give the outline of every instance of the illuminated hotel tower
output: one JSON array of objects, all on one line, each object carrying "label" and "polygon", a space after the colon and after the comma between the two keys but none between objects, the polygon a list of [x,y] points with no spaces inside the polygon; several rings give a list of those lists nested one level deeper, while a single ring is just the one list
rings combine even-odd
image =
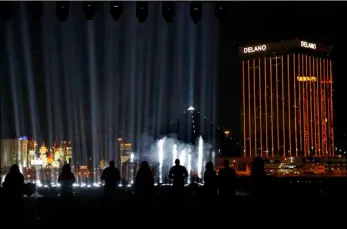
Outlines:
[{"label": "illuminated hotel tower", "polygon": [[333,90],[332,63],[328,57],[331,52],[331,48],[319,44],[296,40],[281,42],[240,47],[240,56],[242,60],[242,109],[241,118],[242,122],[243,152],[245,157],[251,157],[258,155],[269,157],[308,156],[334,156],[333,99]]}]

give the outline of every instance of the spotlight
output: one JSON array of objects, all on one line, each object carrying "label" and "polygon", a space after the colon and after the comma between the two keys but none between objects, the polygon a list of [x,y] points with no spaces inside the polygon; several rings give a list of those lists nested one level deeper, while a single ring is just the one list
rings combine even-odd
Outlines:
[{"label": "spotlight", "polygon": [[215,14],[217,18],[221,19],[225,17],[226,15],[227,7],[227,3],[223,2],[218,2],[220,3],[215,3]]},{"label": "spotlight", "polygon": [[88,20],[92,20],[97,10],[97,3],[95,2],[84,2],[82,3],[83,11],[87,19]]},{"label": "spotlight", "polygon": [[58,1],[60,2],[56,2],[56,14],[58,19],[63,22],[67,20],[69,13],[69,2],[63,1]]},{"label": "spotlight", "polygon": [[4,1],[0,2],[0,14],[1,20],[3,20],[5,22],[10,18],[13,10],[13,6],[12,2],[11,2]]},{"label": "spotlight", "polygon": [[41,19],[43,8],[43,3],[41,2],[27,2],[27,8],[29,15],[30,20],[35,21],[33,22],[37,22]]},{"label": "spotlight", "polygon": [[148,2],[136,2],[136,15],[139,21],[140,22],[142,23],[143,22],[147,19],[148,15]]},{"label": "spotlight", "polygon": [[200,21],[202,14],[202,3],[200,2],[191,2],[190,7],[190,14],[192,21],[196,24]]},{"label": "spotlight", "polygon": [[175,15],[175,3],[173,2],[166,2],[162,3],[162,16],[164,17],[165,21],[169,23],[170,22],[172,22],[173,18]]},{"label": "spotlight", "polygon": [[110,13],[115,21],[118,21],[122,15],[123,13],[123,4],[124,3],[120,2],[112,1],[114,2],[110,2]]}]

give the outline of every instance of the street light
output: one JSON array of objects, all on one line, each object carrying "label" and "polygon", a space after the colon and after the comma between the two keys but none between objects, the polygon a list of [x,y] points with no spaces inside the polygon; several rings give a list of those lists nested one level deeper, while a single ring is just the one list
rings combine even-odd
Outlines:
[{"label": "street light", "polygon": [[230,131],[229,130],[225,130],[224,133],[227,138],[229,137]]}]

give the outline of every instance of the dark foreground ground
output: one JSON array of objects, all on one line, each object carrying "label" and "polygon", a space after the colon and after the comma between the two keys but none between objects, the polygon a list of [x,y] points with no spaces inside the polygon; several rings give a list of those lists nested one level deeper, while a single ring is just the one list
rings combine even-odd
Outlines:
[{"label": "dark foreground ground", "polygon": [[[102,196],[84,195],[76,196],[68,200],[60,197],[36,197],[26,198],[23,210],[25,215],[19,219],[19,214],[16,221],[22,220],[27,223],[46,223],[50,224],[54,222],[58,223],[65,222],[83,225],[98,223],[106,223],[110,221],[115,221],[128,222],[129,224],[136,223],[144,217],[150,220],[158,220],[165,219],[169,220],[177,217],[185,221],[196,219],[204,219],[204,217],[217,219],[225,216],[230,217],[236,214],[265,214],[263,215],[280,213],[288,216],[285,212],[289,212],[289,216],[299,210],[308,215],[315,212],[334,211],[339,211],[339,209],[345,209],[347,196],[342,197],[317,195],[297,196],[284,196],[280,195],[272,196],[264,196],[256,198],[249,196],[237,196],[232,200],[226,201],[219,198],[212,200],[208,200],[202,196],[187,195],[181,198],[177,198],[173,195],[157,196],[140,201],[133,195],[118,193],[117,197],[104,199]],[[9,219],[8,212],[5,212],[0,216],[7,217],[2,219]],[[20,214],[18,210],[16,213]]]},{"label": "dark foreground ground", "polygon": [[145,220],[149,226],[164,222],[169,225],[177,220],[184,222],[203,222],[208,219],[218,223],[221,219],[231,220],[240,217],[251,217],[258,215],[266,217],[278,215],[287,218],[298,215],[302,217],[317,216],[324,213],[326,217],[332,213],[336,214],[346,212],[347,200],[347,184],[346,179],[329,179],[325,180],[308,178],[293,179],[269,180],[263,185],[263,191],[256,197],[249,194],[251,189],[246,180],[240,180],[238,195],[233,199],[228,201],[220,198],[208,199],[203,195],[203,188],[187,188],[185,194],[180,197],[174,196],[170,187],[157,187],[153,195],[139,201],[132,192],[131,188],[118,190],[113,198],[103,198],[103,188],[93,189],[83,189],[76,191],[75,196],[70,199],[64,199],[46,191],[45,195],[34,196],[24,199],[23,208],[13,209],[11,218],[9,207],[2,203],[7,201],[1,201],[1,222],[9,221],[17,223],[51,225],[64,223],[85,226],[98,225],[110,223],[135,225]]}]

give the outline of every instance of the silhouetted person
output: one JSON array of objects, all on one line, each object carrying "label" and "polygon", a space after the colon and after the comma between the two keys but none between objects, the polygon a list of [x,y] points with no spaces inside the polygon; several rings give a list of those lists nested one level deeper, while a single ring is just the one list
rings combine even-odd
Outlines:
[{"label": "silhouetted person", "polygon": [[264,169],[264,160],[260,157],[256,157],[253,161],[252,165],[251,174],[252,189],[251,191],[252,195],[257,196],[261,195],[262,191],[262,188],[264,185],[266,175]]},{"label": "silhouetted person", "polygon": [[205,196],[208,198],[213,198],[216,196],[217,192],[217,175],[212,162],[207,162],[205,167],[206,169],[204,175],[204,186]]},{"label": "silhouetted person", "polygon": [[104,169],[102,173],[101,178],[104,182],[104,190],[106,195],[109,195],[113,193],[116,189],[121,179],[119,169],[115,167],[115,163],[114,161],[110,161],[109,165],[110,166],[105,169]]},{"label": "silhouetted person", "polygon": [[141,199],[148,197],[150,197],[152,193],[154,185],[154,180],[152,171],[149,167],[149,165],[147,161],[143,161],[141,164],[141,166],[137,173],[135,183],[135,192],[137,196]]},{"label": "silhouetted person", "polygon": [[174,194],[178,196],[176,197],[180,198],[184,191],[184,182],[187,177],[188,177],[188,173],[185,167],[180,165],[180,161],[181,160],[177,159],[175,161],[175,166],[171,167],[168,177],[173,180],[172,181]]},{"label": "silhouetted person", "polygon": [[5,195],[10,198],[22,198],[24,189],[24,177],[20,171],[18,166],[17,164],[13,164],[10,169],[9,173],[6,175],[5,180],[3,184]]},{"label": "silhouetted person", "polygon": [[171,168],[169,172],[169,178],[173,180],[173,186],[177,188],[181,188],[184,187],[184,180],[188,177],[188,173],[185,167],[180,165],[180,161],[181,160],[177,159],[175,161],[175,166],[171,167]]},{"label": "silhouetted person", "polygon": [[69,164],[65,164],[62,168],[62,172],[60,174],[58,178],[58,182],[60,185],[60,193],[62,197],[72,196],[73,194],[73,184],[74,184],[76,180],[74,175],[71,171],[71,168]]},{"label": "silhouetted person", "polygon": [[219,192],[220,196],[224,199],[229,199],[235,196],[235,192],[237,175],[234,169],[230,167],[230,163],[227,159],[223,161],[224,167],[219,172],[218,176],[219,180]]},{"label": "silhouetted person", "polygon": [[9,173],[6,175],[5,180],[3,184],[5,197],[5,201],[7,208],[8,206],[9,214],[9,218],[10,220],[21,219],[22,216],[23,204],[24,181],[24,177],[22,173],[21,173],[17,164],[13,164],[10,169]]}]

